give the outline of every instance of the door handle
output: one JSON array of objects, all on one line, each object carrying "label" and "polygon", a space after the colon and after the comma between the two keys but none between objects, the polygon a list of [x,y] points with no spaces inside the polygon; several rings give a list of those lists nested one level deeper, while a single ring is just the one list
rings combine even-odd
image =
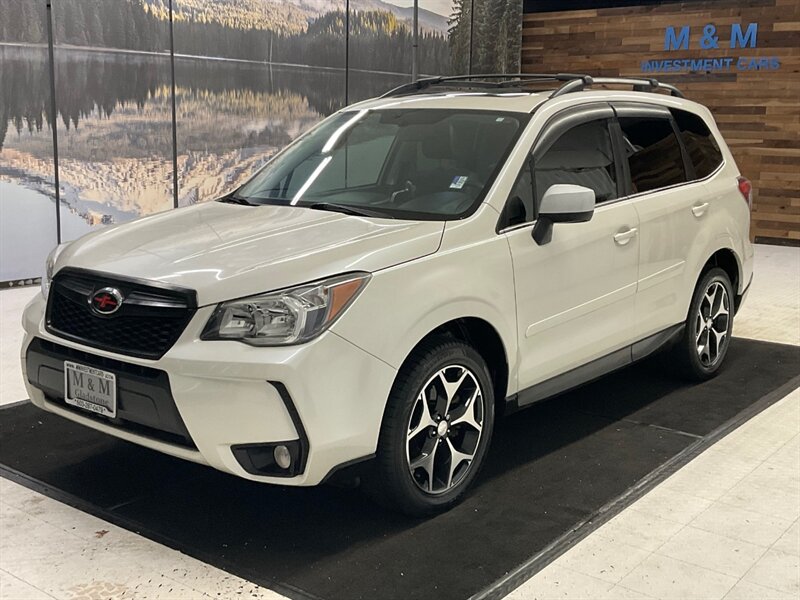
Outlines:
[{"label": "door handle", "polygon": [[616,233],[613,237],[616,244],[621,246],[626,244],[638,234],[638,228],[629,228],[627,229]]},{"label": "door handle", "polygon": [[705,203],[694,205],[691,210],[695,217],[702,217],[705,213],[709,207],[709,203],[705,201]]}]

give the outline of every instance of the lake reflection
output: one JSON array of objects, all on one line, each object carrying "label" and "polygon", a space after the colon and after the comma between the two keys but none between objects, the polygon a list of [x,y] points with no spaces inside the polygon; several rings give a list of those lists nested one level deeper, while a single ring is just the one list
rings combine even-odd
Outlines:
[{"label": "lake reflection", "polygon": [[[55,57],[59,167],[62,200],[89,225],[120,222],[172,206],[172,151],[170,57],[73,50],[57,47]],[[242,183],[274,153],[319,120],[343,106],[345,78],[342,70],[276,66],[229,61],[176,58],[176,85],[179,200],[182,205],[213,198]],[[46,48],[0,47],[1,120],[8,130],[0,129],[0,180],[52,196],[52,142]],[[351,77],[350,101],[372,96],[407,80],[404,76]]]}]

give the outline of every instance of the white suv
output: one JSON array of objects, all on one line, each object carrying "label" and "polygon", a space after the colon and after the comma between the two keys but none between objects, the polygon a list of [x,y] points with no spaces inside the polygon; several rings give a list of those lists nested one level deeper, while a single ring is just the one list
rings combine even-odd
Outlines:
[{"label": "white suv", "polygon": [[[676,88],[651,80],[601,79],[566,74],[426,79],[337,112],[291,144],[242,187],[218,201],[155,215],[94,233],[56,249],[49,260],[42,293],[25,310],[22,361],[32,402],[40,408],[120,438],[259,482],[309,486],[357,470],[367,489],[384,503],[410,514],[428,514],[455,504],[475,478],[487,452],[496,417],[555,395],[668,347],[684,373],[701,380],[718,371],[730,344],[733,317],[751,282],[753,250],[749,240],[750,183],[741,176],[707,108],[684,99]],[[595,84],[632,84],[633,90],[592,89]]]}]

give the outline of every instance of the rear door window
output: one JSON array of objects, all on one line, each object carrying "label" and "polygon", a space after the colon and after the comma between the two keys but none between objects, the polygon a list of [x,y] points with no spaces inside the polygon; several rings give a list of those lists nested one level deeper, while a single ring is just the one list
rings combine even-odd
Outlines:
[{"label": "rear door window", "polygon": [[623,141],[623,151],[628,161],[632,186],[632,193],[642,193],[687,182],[687,176],[680,145],[669,118],[653,116],[623,116],[618,119],[622,131]]},{"label": "rear door window", "polygon": [[690,112],[672,108],[672,114],[679,129],[682,141],[694,168],[696,178],[701,179],[706,177],[716,170],[722,162],[722,155],[715,138],[702,118]]}]

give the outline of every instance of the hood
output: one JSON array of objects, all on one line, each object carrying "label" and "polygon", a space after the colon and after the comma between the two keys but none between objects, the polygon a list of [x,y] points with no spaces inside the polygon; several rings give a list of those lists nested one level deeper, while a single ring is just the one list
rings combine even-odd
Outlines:
[{"label": "hood", "polygon": [[204,305],[290,286],[351,271],[372,272],[437,252],[445,223],[430,221],[407,221],[361,217],[305,208],[273,205],[249,206],[210,202],[205,204],[165,212],[92,233],[72,243],[59,255],[55,270],[70,266],[173,284],[196,290],[199,304]]}]

